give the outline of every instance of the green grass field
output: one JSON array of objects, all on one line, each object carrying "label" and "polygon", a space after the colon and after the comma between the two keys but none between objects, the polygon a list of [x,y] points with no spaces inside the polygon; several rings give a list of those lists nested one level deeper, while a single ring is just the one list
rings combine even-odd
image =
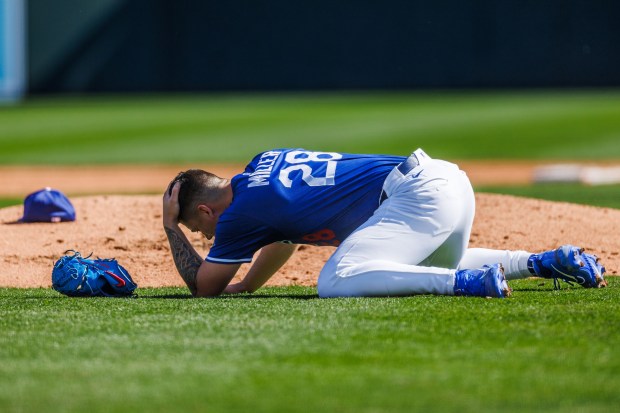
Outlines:
[{"label": "green grass field", "polygon": [[0,289],[3,316],[0,320],[0,404],[3,412],[43,411],[50,412],[204,411],[215,412],[482,412],[612,412],[620,405],[619,323],[620,280],[613,278],[609,289],[593,290],[568,287],[556,292],[549,281],[543,286],[532,280],[513,282],[514,296],[507,300],[425,296],[394,298],[318,299],[313,288],[267,288],[251,296],[193,300],[181,289],[144,289],[138,299],[70,299],[45,289]]},{"label": "green grass field", "polygon": [[431,156],[449,159],[475,158],[534,159],[620,159],[620,91],[575,92],[469,93],[391,93],[224,95],[165,97],[116,97],[81,99],[54,98],[34,99],[21,106],[0,108],[0,164],[35,163],[158,163],[244,161],[260,151],[276,147],[304,147],[308,149],[376,153],[407,154],[417,147],[423,147]]},{"label": "green grass field", "polygon": [[[266,288],[248,296],[193,300],[184,289],[139,289],[138,299],[69,299],[49,289],[0,289],[0,412],[158,412],[181,411],[238,412],[546,412],[613,412],[620,406],[620,356],[620,278],[609,277],[610,287],[596,291],[571,286],[555,292],[550,281],[525,280],[511,283],[515,294],[508,300],[423,296],[401,298],[317,299],[315,288]],[[280,146],[300,146],[310,149],[405,154],[421,145],[433,156],[451,159],[620,159],[620,91],[542,92],[515,93],[317,94],[177,96],[34,99],[16,107],[0,107],[0,164],[175,163],[245,161],[257,151]],[[620,186],[543,185],[522,187],[483,187],[479,190],[620,208]],[[3,199],[0,206],[16,204],[22,200]]]}]

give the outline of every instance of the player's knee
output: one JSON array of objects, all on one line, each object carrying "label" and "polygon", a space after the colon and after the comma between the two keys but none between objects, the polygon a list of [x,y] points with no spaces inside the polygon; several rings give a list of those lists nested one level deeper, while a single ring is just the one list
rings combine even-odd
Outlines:
[{"label": "player's knee", "polygon": [[337,265],[334,261],[330,259],[326,263],[322,269],[319,276],[317,283],[317,291],[320,298],[330,298],[342,296],[338,292],[338,287],[337,289],[338,282]]},{"label": "player's knee", "polygon": [[352,295],[347,289],[333,283],[323,282],[319,282],[317,286],[317,291],[320,298],[328,298],[347,297]]},{"label": "player's knee", "polygon": [[329,287],[325,286],[325,283],[318,282],[317,287],[318,296],[321,298],[329,298],[334,296],[332,295]]},{"label": "player's knee", "polygon": [[344,297],[359,296],[356,287],[356,283],[354,275],[359,265],[349,265],[330,259],[322,269],[317,282],[317,291],[320,298],[329,298]]}]

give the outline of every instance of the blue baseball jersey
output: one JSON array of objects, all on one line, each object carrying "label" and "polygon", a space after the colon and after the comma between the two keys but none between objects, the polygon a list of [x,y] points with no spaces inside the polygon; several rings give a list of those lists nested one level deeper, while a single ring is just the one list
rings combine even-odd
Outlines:
[{"label": "blue baseball jersey", "polygon": [[232,203],[221,215],[215,230],[215,240],[206,260],[218,263],[235,263],[250,262],[255,252],[264,246],[278,241],[294,243],[336,246],[371,216],[378,206],[383,182],[391,170],[406,158],[399,156],[349,154],[307,151],[302,149],[276,149],[258,154],[247,166],[244,172],[233,177],[231,182],[233,193]]}]

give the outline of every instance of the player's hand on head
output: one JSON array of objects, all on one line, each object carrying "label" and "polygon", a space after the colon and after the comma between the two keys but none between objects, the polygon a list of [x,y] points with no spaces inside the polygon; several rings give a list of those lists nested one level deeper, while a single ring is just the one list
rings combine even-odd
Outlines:
[{"label": "player's hand on head", "polygon": [[178,216],[180,211],[180,207],[178,199],[181,182],[177,181],[173,181],[166,190],[163,197],[163,220],[164,226],[173,226],[178,224]]}]

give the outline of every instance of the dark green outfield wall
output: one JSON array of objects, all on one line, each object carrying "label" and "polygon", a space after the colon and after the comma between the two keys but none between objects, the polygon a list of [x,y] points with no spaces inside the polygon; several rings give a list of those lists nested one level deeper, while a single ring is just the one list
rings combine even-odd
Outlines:
[{"label": "dark green outfield wall", "polygon": [[202,0],[173,1],[157,0],[31,0],[29,4],[30,92],[94,92],[317,89],[538,87],[620,86],[620,2],[608,0],[483,0],[468,2],[457,0],[296,0]]}]

